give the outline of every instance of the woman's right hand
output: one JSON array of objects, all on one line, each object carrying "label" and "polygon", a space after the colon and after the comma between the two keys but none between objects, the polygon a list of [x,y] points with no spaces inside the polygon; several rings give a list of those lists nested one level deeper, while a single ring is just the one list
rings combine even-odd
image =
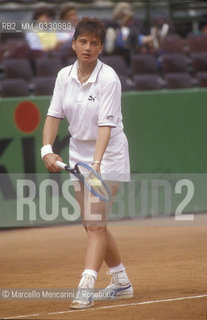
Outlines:
[{"label": "woman's right hand", "polygon": [[63,161],[62,159],[59,155],[52,153],[48,153],[50,154],[45,155],[43,159],[44,162],[47,169],[51,172],[60,172],[61,170],[56,163],[56,161]]}]

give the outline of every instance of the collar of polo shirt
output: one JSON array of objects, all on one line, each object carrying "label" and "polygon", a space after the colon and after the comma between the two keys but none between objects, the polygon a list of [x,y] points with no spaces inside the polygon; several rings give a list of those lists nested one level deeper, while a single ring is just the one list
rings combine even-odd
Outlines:
[{"label": "collar of polo shirt", "polygon": [[[97,63],[93,71],[88,80],[84,83],[81,85],[86,85],[88,83],[92,83],[96,81],[97,75],[100,70],[102,67],[103,64],[98,58]],[[76,60],[72,67],[72,69],[70,71],[69,76],[74,79],[78,82],[79,82],[78,75],[78,60]]]}]

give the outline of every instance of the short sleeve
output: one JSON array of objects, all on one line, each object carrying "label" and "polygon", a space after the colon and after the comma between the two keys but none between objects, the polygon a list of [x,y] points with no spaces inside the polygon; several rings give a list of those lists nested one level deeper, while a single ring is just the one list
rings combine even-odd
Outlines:
[{"label": "short sleeve", "polygon": [[61,89],[63,85],[62,80],[61,73],[59,73],[56,80],[54,89],[53,94],[50,105],[48,111],[47,115],[50,116],[58,118],[64,118],[64,115],[62,105],[62,91]]},{"label": "short sleeve", "polygon": [[98,118],[98,126],[107,126],[116,127],[120,115],[121,109],[121,86],[119,81],[113,81],[106,85],[101,92],[100,97],[99,113]]}]

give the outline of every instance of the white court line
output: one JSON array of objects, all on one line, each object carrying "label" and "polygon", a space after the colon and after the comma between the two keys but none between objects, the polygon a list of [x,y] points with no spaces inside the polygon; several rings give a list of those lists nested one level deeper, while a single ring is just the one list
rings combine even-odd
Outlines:
[{"label": "white court line", "polygon": [[24,318],[31,317],[40,316],[40,314],[32,314],[28,315],[21,315],[13,317],[1,318],[4,319],[15,319]]},{"label": "white court line", "polygon": [[[133,306],[144,305],[158,303],[171,302],[185,300],[196,299],[203,298],[207,298],[207,294],[205,294],[203,295],[191,296],[175,298],[166,299],[156,300],[147,301],[130,303],[124,304],[113,305],[98,307],[86,309],[75,310],[71,310],[55,312],[51,312],[46,315],[54,315],[70,313],[75,312],[80,312],[93,311],[98,310],[115,308]],[[10,317],[3,318],[1,318],[5,320],[14,319],[24,318],[28,317],[43,316],[43,313],[42,315],[38,314],[31,314],[29,315],[22,315]]]}]

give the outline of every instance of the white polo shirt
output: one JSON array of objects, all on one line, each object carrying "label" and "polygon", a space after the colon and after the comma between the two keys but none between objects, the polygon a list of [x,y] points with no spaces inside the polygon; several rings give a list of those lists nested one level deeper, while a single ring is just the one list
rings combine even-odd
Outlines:
[{"label": "white polo shirt", "polygon": [[50,106],[47,115],[59,118],[66,118],[69,123],[69,132],[74,139],[84,141],[97,139],[97,134],[98,126],[111,126],[111,137],[115,136],[123,130],[121,107],[121,85],[118,76],[112,68],[98,60],[96,66],[87,82],[82,85],[78,79],[78,60],[73,65],[63,68],[58,74]]}]

